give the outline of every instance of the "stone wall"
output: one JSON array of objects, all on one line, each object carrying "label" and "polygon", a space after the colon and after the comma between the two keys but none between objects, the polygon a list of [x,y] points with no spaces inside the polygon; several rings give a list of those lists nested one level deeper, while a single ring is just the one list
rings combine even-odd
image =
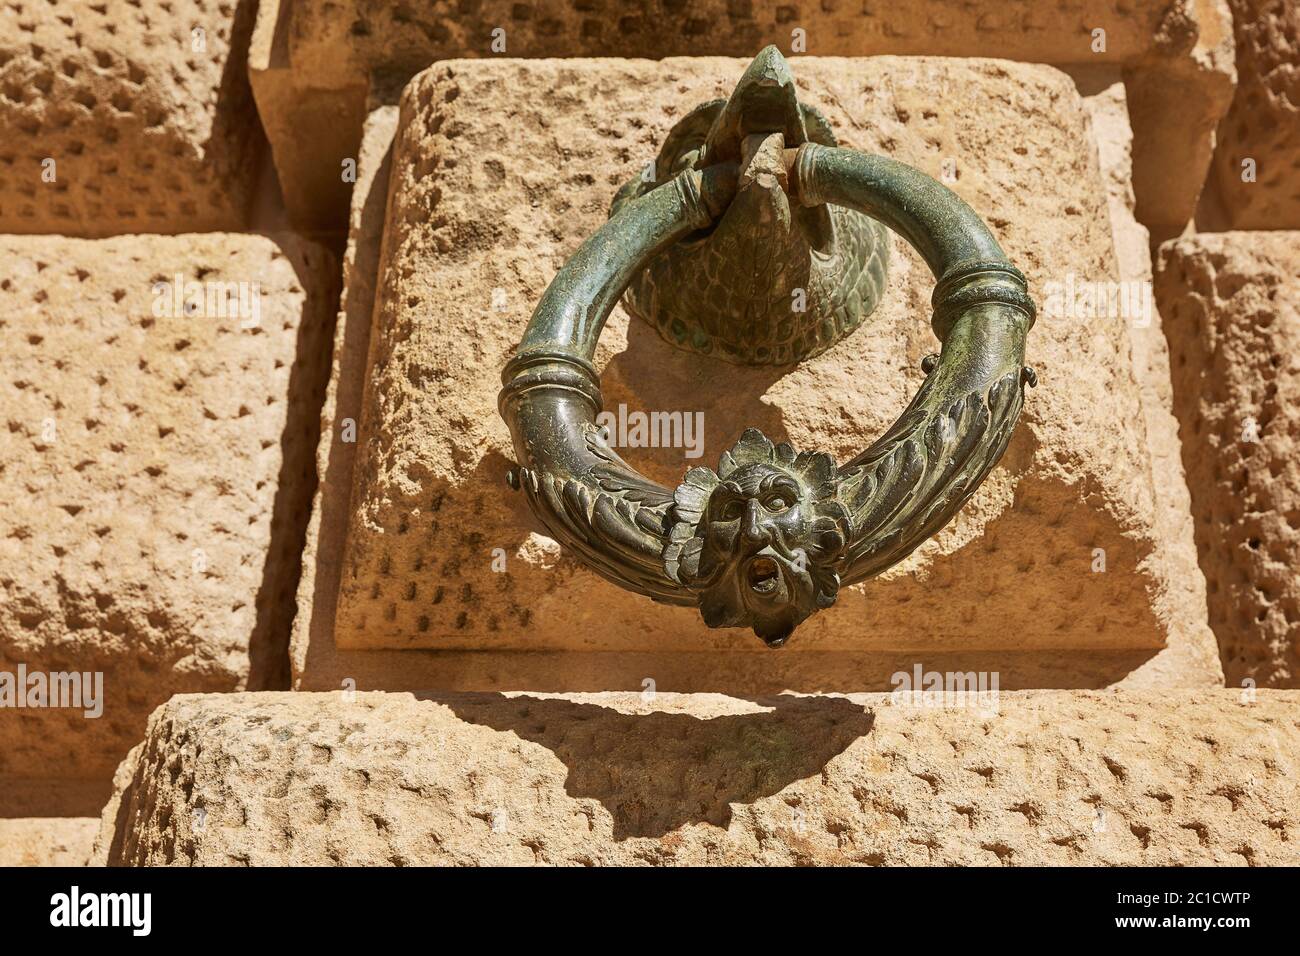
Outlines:
[{"label": "stone wall", "polygon": [[133,0],[132,4],[52,3],[11,4],[5,11],[6,28],[0,36],[0,233],[55,233],[97,238],[124,233],[173,233],[247,229],[265,138],[257,121],[247,79],[247,50],[257,4],[251,0]]},{"label": "stone wall", "polygon": [[283,224],[246,72],[255,3],[10,3],[0,33],[0,242],[5,263],[0,290],[0,676],[0,843],[5,864],[80,862],[89,848],[87,822],[102,806],[114,768],[143,732],[149,711],[178,691],[229,691],[287,686],[288,636],[315,473],[312,464],[339,282],[337,258],[327,246],[278,229]]},{"label": "stone wall", "polygon": [[1297,184],[1297,172],[1300,168],[1300,6],[1289,0],[1229,0],[1233,11],[1238,83],[1231,107],[1221,121],[1210,180],[1215,188],[1208,190],[1206,218],[1211,228],[1259,230],[1300,229],[1300,188]]},{"label": "stone wall", "polygon": [[[1290,366],[1299,314],[1294,3],[1233,0],[763,5],[729,2],[390,4],[364,0],[136,0],[126,4],[9,4],[0,44],[0,514],[0,864],[626,864],[1295,865],[1300,673]],[[1039,377],[1005,458],[958,517],[895,570],[845,592],[780,651],[606,585],[547,538],[503,480],[515,457],[495,405],[501,367],[556,269],[605,220],[613,192],[652,160],[672,124],[699,101],[725,95],[764,43],[789,51],[801,98],[824,112],[843,145],[893,156],[943,180],[975,209],[1028,278],[1041,310],[1026,356]],[[627,450],[647,475],[674,485],[687,465],[712,464],[747,424],[847,460],[889,425],[921,382],[932,276],[897,238],[883,304],[850,339],[794,369],[739,369],[676,351],[618,308],[598,354],[608,408],[705,411],[699,459],[673,447]],[[1069,282],[1149,289],[1154,274],[1156,311],[1062,312]],[[994,696],[914,701],[878,694],[918,671],[995,684]],[[81,675],[93,696],[74,702],[13,695],[16,674]]]},{"label": "stone wall", "polygon": [[1192,490],[1197,541],[1209,589],[1210,624],[1217,633],[1228,683],[1300,688],[1300,484],[1294,445],[1300,426],[1295,413],[1300,387],[1294,361],[1300,335],[1300,232],[1275,231],[1197,235],[1168,244],[1160,250],[1158,291],[1174,347],[1174,403],[1181,424],[1188,479]]},{"label": "stone wall", "polygon": [[1274,691],[1244,701],[1240,692],[1217,690],[1180,695],[1061,692],[1003,694],[979,707],[919,707],[872,695],[736,699],[720,695],[606,694],[547,697],[531,695],[281,694],[176,697],[154,715],[146,739],[121,769],[96,842],[96,859],[110,865],[1097,865],[1296,865],[1300,849],[1292,838],[1300,805],[1300,694]]},{"label": "stone wall", "polygon": [[[791,55],[832,56],[918,55],[1001,58],[1066,67],[1106,65],[1124,71],[1136,117],[1135,168],[1139,218],[1163,236],[1178,233],[1193,214],[1214,146],[1214,132],[1233,94],[1232,23],[1225,0],[1039,2],[1035,0],[979,0],[956,7],[944,0],[918,0],[903,4],[788,3],[759,4],[729,0],[638,0],[611,8],[553,0],[525,3],[490,0],[470,6],[445,2],[409,6],[366,0],[262,0],[250,63],[255,90],[293,220],[312,229],[346,220],[347,190],[336,175],[342,162],[356,157],[369,84],[400,85],[437,60],[471,57],[594,57],[751,56],[768,43]],[[296,133],[307,125],[321,130],[308,148]]]}]

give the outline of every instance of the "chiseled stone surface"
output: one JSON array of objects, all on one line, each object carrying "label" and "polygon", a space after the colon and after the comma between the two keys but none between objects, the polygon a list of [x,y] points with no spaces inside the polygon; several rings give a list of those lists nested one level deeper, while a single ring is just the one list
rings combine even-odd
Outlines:
[{"label": "chiseled stone surface", "polygon": [[[1233,13],[1238,81],[1234,100],[1219,129],[1213,171],[1227,228],[1261,230],[1300,229],[1300,5],[1293,0],[1229,0]],[[1243,160],[1254,159],[1254,182],[1243,181]]]},{"label": "chiseled stone surface", "polygon": [[1300,859],[1300,693],[1206,690],[1187,693],[1039,692],[999,695],[996,710],[904,706],[882,695],[740,699],[717,695],[458,695],[421,700],[406,694],[260,694],[179,696],[154,713],[144,741],[118,771],[116,794],[106,807],[93,861],[113,865],[319,865],[544,864],[1295,865]]},{"label": "chiseled stone surface", "polygon": [[255,183],[256,158],[263,142],[249,91],[245,63],[256,3],[251,0],[133,0],[129,3],[95,3],[84,0],[51,0],[47,2],[7,3],[0,17],[0,232],[61,234],[94,237],[133,232],[174,233],[244,228]]},{"label": "chiseled stone surface", "polygon": [[[284,686],[287,636],[311,489],[318,403],[323,388],[334,301],[333,257],[325,249],[292,236],[198,234],[87,240],[29,236],[0,236],[0,256],[6,264],[0,296],[0,672],[103,672],[103,716],[86,719],[81,709],[0,708],[0,775],[105,778],[139,737],[149,712],[173,693]],[[244,314],[233,297],[224,317],[216,313],[217,295],[188,315],[162,287],[178,277],[215,293],[218,283],[245,283]]]},{"label": "chiseled stone surface", "polygon": [[[655,64],[626,61],[468,61],[439,64],[408,87],[398,137],[373,342],[335,634],[338,647],[642,651],[763,649],[747,631],[705,629],[691,610],[658,607],[596,579],[533,533],[526,507],[502,482],[513,454],[495,408],[498,374],[546,283],[573,249],[603,222],[612,191],[641,168],[685,105],[726,94],[745,65],[740,60],[677,59]],[[837,607],[810,620],[782,654],[811,650],[1025,648],[1156,649],[1182,637],[1197,610],[1183,599],[1155,541],[1152,480],[1125,319],[1080,320],[1043,316],[1030,338],[1029,359],[1041,375],[1007,459],[956,523],[888,577],[842,594]],[[1083,109],[1071,80],[1053,69],[997,61],[877,58],[795,60],[803,95],[826,112],[848,146],[891,154],[937,176],[946,157],[958,159],[956,190],[984,216],[1041,297],[1047,281],[1117,278],[1106,199]],[[681,449],[629,449],[628,458],[664,483],[676,483],[688,464],[713,462],[747,424],[845,459],[868,445],[900,412],[920,381],[919,360],[934,347],[926,322],[932,278],[909,249],[895,241],[891,280],[881,310],[841,346],[793,370],[739,370],[673,350],[617,310],[597,356],[610,409],[705,410],[705,456],[687,461]],[[495,548],[506,553],[506,572],[492,570]],[[1106,572],[1093,572],[1096,548],[1106,551]]]},{"label": "chiseled stone surface", "polygon": [[1297,461],[1300,395],[1300,232],[1234,232],[1191,236],[1161,246],[1157,274],[1157,292],[1173,352],[1175,410],[1179,418],[1201,564],[1208,583],[1210,620],[1220,645],[1225,673],[1230,686],[1253,680],[1257,686],[1300,687],[1300,515],[1300,465]]},{"label": "chiseled stone surface", "polygon": [[[1156,548],[1168,570],[1170,590],[1154,598],[1167,612],[1180,638],[1124,680],[1128,686],[1166,686],[1190,682],[1195,674],[1207,685],[1223,684],[1216,640],[1209,628],[1205,577],[1198,564],[1188,484],[1183,465],[1177,420],[1173,413],[1169,347],[1158,307],[1152,309],[1149,323],[1128,322],[1134,376],[1138,384],[1146,432],[1146,450],[1152,470]],[[1091,120],[1106,191],[1120,280],[1149,288],[1152,280],[1152,262],[1149,231],[1135,218],[1131,167],[1132,137],[1125,87],[1114,74],[1090,78],[1088,85],[1098,91],[1083,100]]]},{"label": "chiseled stone surface", "polygon": [[[770,43],[787,53],[814,56],[922,55],[996,57],[1038,63],[1123,67],[1134,95],[1129,104],[1140,121],[1134,155],[1141,220],[1179,233],[1195,207],[1213,147],[1214,130],[1232,98],[1232,25],[1225,0],[947,0],[884,4],[803,1],[763,4],[730,0],[635,0],[613,4],[541,0],[492,0],[395,5],[382,0],[261,0],[250,60],[254,86],[291,215],[301,228],[326,221],[342,225],[347,197],[330,171],[356,152],[368,81],[403,82],[434,62],[453,58],[751,56]],[[314,128],[313,149],[304,149],[297,130]]]},{"label": "chiseled stone surface", "polygon": [[[996,55],[1011,59],[1059,63],[1108,61],[1120,62],[1148,52],[1158,44],[1171,19],[1183,18],[1194,25],[1216,12],[1216,3],[1170,3],[1166,0],[997,0],[977,0],[960,5],[932,2],[880,5],[853,5],[809,1],[784,4],[737,3],[732,0],[633,0],[615,7],[553,0],[483,0],[468,10],[449,0],[404,9],[380,0],[298,0],[293,5],[293,31],[286,37],[291,61],[310,72],[379,68],[410,76],[436,60],[453,56],[662,57],[684,54],[750,56],[771,42],[787,50],[796,30],[802,30],[808,55],[847,56],[906,53],[951,56]],[[1105,29],[1105,50],[1094,49],[1094,29]]]}]

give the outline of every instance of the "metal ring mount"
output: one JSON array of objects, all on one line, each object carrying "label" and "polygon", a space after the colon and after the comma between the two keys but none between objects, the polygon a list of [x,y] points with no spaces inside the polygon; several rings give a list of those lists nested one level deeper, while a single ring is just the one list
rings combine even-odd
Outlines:
[{"label": "metal ring mount", "polygon": [[833,604],[840,587],[880,574],[937,532],[964,505],[1004,452],[1034,374],[1024,366],[1025,339],[1036,313],[1022,274],[1009,262],[985,224],[959,197],[924,173],[887,158],[807,142],[784,157],[791,175],[790,193],[801,205],[837,204],[870,215],[906,238],[935,274],[932,326],[942,346],[915,398],[893,426],[869,448],[840,467],[823,452],[801,452],[748,428],[715,470],[692,467],[674,492],[643,477],[608,446],[595,422],[602,405],[594,357],[597,340],[613,307],[638,271],[667,246],[717,220],[735,192],[738,172],[734,162],[689,170],[621,207],[563,266],[539,301],[516,354],[504,370],[499,409],[510,430],[520,467],[511,477],[549,534],[607,580],[666,604],[698,606],[708,626],[749,626],[770,646],[781,646],[808,615]]}]

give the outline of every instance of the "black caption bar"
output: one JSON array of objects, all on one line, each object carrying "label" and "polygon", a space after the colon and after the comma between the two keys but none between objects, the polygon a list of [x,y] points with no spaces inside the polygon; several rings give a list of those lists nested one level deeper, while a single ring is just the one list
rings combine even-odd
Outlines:
[{"label": "black caption bar", "polygon": [[298,946],[315,941],[335,947],[352,940],[362,944],[417,934],[430,943],[449,942],[462,932],[482,933],[485,945],[515,931],[525,942],[551,933],[610,942],[677,938],[695,943],[714,933],[734,945],[737,937],[756,932],[756,942],[772,942],[765,934],[782,922],[803,931],[869,932],[874,946],[883,937],[961,940],[992,931],[1049,932],[1072,941],[1100,936],[1180,940],[1191,934],[1229,944],[1261,929],[1277,932],[1283,924],[1283,906],[1293,906],[1295,869],[841,869],[643,870],[331,869],[66,869],[0,870],[6,943],[44,937],[79,943],[102,941],[128,947],[149,941],[285,940]]}]

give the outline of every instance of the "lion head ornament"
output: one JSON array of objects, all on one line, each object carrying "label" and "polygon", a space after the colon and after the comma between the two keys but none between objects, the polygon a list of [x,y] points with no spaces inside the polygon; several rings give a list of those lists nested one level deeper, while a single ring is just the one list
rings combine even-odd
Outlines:
[{"label": "lion head ornament", "polygon": [[703,467],[691,468],[673,495],[670,536],[662,558],[669,577],[698,594],[702,616],[709,627],[749,626],[769,647],[781,647],[802,620],[834,603],[841,582],[835,566],[852,534],[849,512],[836,497],[837,469],[830,455],[819,452],[796,453],[788,443],[774,444],[752,427],[744,432],[736,446],[722,455],[717,472]]}]

